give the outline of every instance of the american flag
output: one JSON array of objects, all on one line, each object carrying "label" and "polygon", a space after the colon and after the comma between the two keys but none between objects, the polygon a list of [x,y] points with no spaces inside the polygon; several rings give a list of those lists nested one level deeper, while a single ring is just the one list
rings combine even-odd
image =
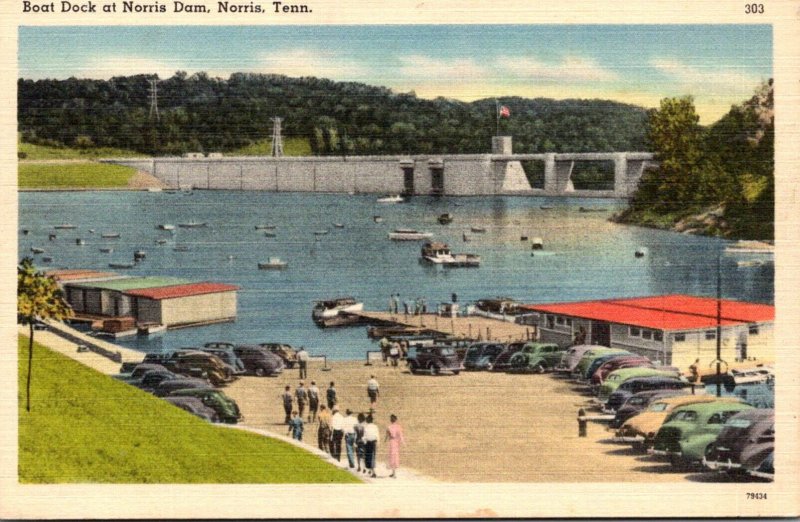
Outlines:
[{"label": "american flag", "polygon": [[499,109],[499,116],[502,117],[506,118],[510,117],[510,111],[508,107],[506,106],[500,106]]}]

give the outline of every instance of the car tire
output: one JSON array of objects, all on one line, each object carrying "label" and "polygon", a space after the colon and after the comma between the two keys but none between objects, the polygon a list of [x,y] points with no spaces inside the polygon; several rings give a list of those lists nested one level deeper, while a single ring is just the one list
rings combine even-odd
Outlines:
[{"label": "car tire", "polygon": [[685,460],[682,455],[671,454],[669,457],[670,466],[677,471],[682,471],[687,468],[687,464]]},{"label": "car tire", "polygon": [[264,368],[259,366],[254,369],[254,372],[255,376],[259,377],[263,377],[266,376],[266,372],[265,372]]},{"label": "car tire", "polygon": [[547,368],[546,367],[541,361],[534,366],[534,372],[537,374],[543,374],[545,373]]},{"label": "car tire", "polygon": [[435,364],[431,364],[429,367],[429,371],[430,375],[435,376],[439,374],[439,367]]},{"label": "car tire", "polygon": [[410,373],[414,374],[418,371],[418,367],[417,363],[412,361],[408,365]]},{"label": "car tire", "polygon": [[461,370],[454,370],[453,369],[452,374],[455,376],[459,375],[460,371]]}]

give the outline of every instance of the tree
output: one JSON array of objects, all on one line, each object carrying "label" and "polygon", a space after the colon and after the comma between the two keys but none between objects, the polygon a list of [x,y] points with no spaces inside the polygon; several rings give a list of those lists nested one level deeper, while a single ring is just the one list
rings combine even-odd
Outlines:
[{"label": "tree", "polygon": [[51,319],[62,320],[71,316],[73,312],[65,300],[63,292],[54,279],[35,269],[32,258],[24,258],[18,267],[18,321],[29,326],[29,340],[28,367],[26,389],[26,409],[30,413],[30,389],[32,373],[32,362],[34,339],[34,324],[39,320]]}]

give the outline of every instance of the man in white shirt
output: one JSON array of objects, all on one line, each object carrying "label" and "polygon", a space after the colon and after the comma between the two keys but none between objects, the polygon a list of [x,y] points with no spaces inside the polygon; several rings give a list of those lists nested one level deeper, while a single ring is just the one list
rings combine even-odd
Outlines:
[{"label": "man in white shirt", "polygon": [[365,452],[365,464],[370,473],[370,477],[376,477],[375,470],[375,465],[377,449],[377,444],[380,434],[377,425],[373,423],[373,418],[370,414],[366,419],[366,424],[364,430]]},{"label": "man in white shirt", "polygon": [[367,390],[370,401],[371,411],[375,407],[379,393],[379,385],[373,374],[369,379],[367,385]]},{"label": "man in white shirt", "polygon": [[346,415],[343,419],[343,431],[345,443],[346,453],[348,459],[349,467],[354,469],[355,465],[355,439],[356,435],[355,430],[355,426],[359,423],[356,417],[352,415],[352,411],[348,408],[346,411]]},{"label": "man in white shirt", "polygon": [[302,379],[307,378],[307,365],[309,358],[308,352],[301,346],[296,355],[297,357],[299,369],[299,378]]},{"label": "man in white shirt", "polygon": [[332,434],[331,445],[331,455],[338,461],[340,461],[342,440],[343,436],[344,418],[340,413],[338,407],[334,405],[333,410],[333,415],[331,421]]}]

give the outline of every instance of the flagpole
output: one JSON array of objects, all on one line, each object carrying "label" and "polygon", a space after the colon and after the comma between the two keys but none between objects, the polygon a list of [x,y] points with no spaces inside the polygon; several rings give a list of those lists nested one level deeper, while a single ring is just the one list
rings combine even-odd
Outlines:
[{"label": "flagpole", "polygon": [[499,102],[496,98],[495,100],[496,104],[496,136],[499,136],[499,127],[500,115]]}]

